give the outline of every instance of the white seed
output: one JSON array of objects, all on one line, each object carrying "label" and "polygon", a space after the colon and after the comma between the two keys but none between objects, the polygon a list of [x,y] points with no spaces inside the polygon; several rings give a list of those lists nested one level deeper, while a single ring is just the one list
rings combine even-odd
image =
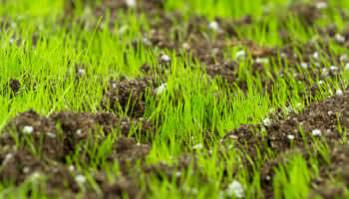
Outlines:
[{"label": "white seed", "polygon": [[286,137],[290,140],[294,140],[295,138],[295,136],[291,134],[290,134]]},{"label": "white seed", "polygon": [[16,41],[15,40],[14,38],[10,38],[9,43],[12,44]]},{"label": "white seed", "polygon": [[324,84],[324,81],[323,80],[319,80],[318,83],[320,85]]},{"label": "white seed", "polygon": [[321,76],[327,77],[329,74],[329,72],[327,68],[323,68],[321,74],[323,75]]},{"label": "white seed", "polygon": [[117,84],[116,83],[112,83],[112,87],[114,90],[117,86]]},{"label": "white seed", "polygon": [[80,136],[82,135],[82,130],[80,129],[79,128],[76,132],[77,135]]},{"label": "white seed", "polygon": [[341,54],[340,60],[341,62],[345,62],[348,61],[349,57],[345,54],[343,54],[342,56]]},{"label": "white seed", "polygon": [[300,66],[304,69],[308,69],[309,66],[308,63],[302,62]]},{"label": "white seed", "polygon": [[130,8],[135,8],[137,3],[136,4],[136,0],[126,0],[126,5]]},{"label": "white seed", "polygon": [[339,43],[344,43],[345,41],[345,36],[344,38],[341,34],[337,33],[335,36],[335,40]]},{"label": "white seed", "polygon": [[85,71],[83,68],[79,68],[77,72],[79,76],[81,76],[85,75],[86,72]]},{"label": "white seed", "polygon": [[212,51],[211,51],[213,55],[217,55],[219,53],[219,49],[217,48],[213,48]]},{"label": "white seed", "polygon": [[339,69],[338,68],[337,66],[331,66],[330,69],[331,71],[335,71]]},{"label": "white seed", "polygon": [[235,179],[233,182],[229,184],[227,189],[226,190],[226,194],[228,197],[232,197],[235,196],[237,198],[242,198],[246,195],[244,193],[244,189],[240,182],[236,181]]},{"label": "white seed", "polygon": [[128,30],[128,26],[127,25],[123,25],[125,26],[120,27],[118,31],[119,34],[122,35]]},{"label": "white seed", "polygon": [[167,83],[164,83],[162,84],[157,88],[155,90],[156,95],[160,95],[161,94],[165,91],[167,87]]},{"label": "white seed", "polygon": [[313,55],[314,60],[315,59],[319,59],[319,53],[318,52],[314,52]]},{"label": "white seed", "polygon": [[256,58],[255,61],[256,63],[261,64],[268,64],[269,63],[269,59],[267,58]]},{"label": "white seed", "polygon": [[32,180],[36,180],[40,179],[41,175],[39,172],[33,172],[35,173],[31,174],[30,179]]},{"label": "white seed", "polygon": [[210,22],[208,27],[210,27],[208,28],[214,31],[218,32],[220,29],[219,25],[217,21],[212,21],[213,22]]},{"label": "white seed", "polygon": [[344,69],[349,71],[349,63],[347,63],[345,67],[346,68]]},{"label": "white seed", "polygon": [[177,177],[180,177],[182,175],[181,171],[177,171],[176,174]]},{"label": "white seed", "polygon": [[269,118],[267,118],[263,120],[263,124],[266,126],[270,126],[272,124],[272,120]]},{"label": "white seed", "polygon": [[2,163],[2,165],[6,165],[13,157],[13,154],[9,153],[5,156],[5,157]]},{"label": "white seed", "polygon": [[241,59],[246,57],[246,52],[243,50],[241,50],[237,52],[235,56],[236,59]]},{"label": "white seed", "polygon": [[51,138],[56,138],[56,134],[49,132],[47,132],[46,135]]},{"label": "white seed", "polygon": [[86,177],[82,175],[79,175],[75,176],[75,181],[80,184],[82,184],[86,182]]},{"label": "white seed", "polygon": [[23,169],[23,173],[27,174],[28,173],[30,172],[30,168],[28,167],[24,167]]},{"label": "white seed", "polygon": [[22,130],[23,133],[26,134],[32,134],[34,130],[35,129],[31,126],[24,126]]},{"label": "white seed", "polygon": [[269,181],[271,180],[271,178],[268,174],[268,176],[266,176],[266,180]]},{"label": "white seed", "polygon": [[68,168],[69,171],[72,172],[76,169],[75,168],[73,165],[70,165]]},{"label": "white seed", "polygon": [[148,38],[144,37],[142,39],[142,43],[146,46],[151,46],[152,44],[150,40]]},{"label": "white seed", "polygon": [[339,96],[343,96],[343,91],[341,89],[337,89],[339,90],[336,90],[336,95]]},{"label": "white seed", "polygon": [[168,55],[164,54],[160,57],[161,62],[167,63],[171,61],[171,59]]},{"label": "white seed", "polygon": [[317,2],[316,5],[315,5],[317,9],[321,10],[322,9],[326,9],[328,5],[327,4],[326,2],[322,1],[321,2]]},{"label": "white seed", "polygon": [[315,136],[321,136],[322,133],[321,130],[317,129],[315,129],[312,131],[312,135]]},{"label": "white seed", "polygon": [[189,43],[186,42],[182,44],[182,48],[183,48],[187,50],[191,49],[190,48],[190,47]]},{"label": "white seed", "polygon": [[200,150],[204,148],[203,144],[199,143],[201,144],[197,144],[193,146],[193,149],[198,150]]}]

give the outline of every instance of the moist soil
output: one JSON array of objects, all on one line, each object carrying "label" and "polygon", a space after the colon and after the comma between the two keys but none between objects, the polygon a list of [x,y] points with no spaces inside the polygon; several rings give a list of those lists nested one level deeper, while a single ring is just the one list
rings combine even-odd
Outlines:
[{"label": "moist soil", "polygon": [[[289,33],[284,31],[284,25],[280,23],[280,37],[284,39],[283,47],[272,47],[258,45],[239,34],[239,29],[249,27],[253,22],[263,24],[263,19],[274,13],[266,13],[262,18],[257,20],[248,15],[234,21],[217,17],[211,21],[201,16],[191,16],[187,18],[176,12],[164,12],[164,1],[136,1],[136,6],[133,8],[127,5],[126,1],[105,1],[100,5],[88,5],[93,8],[96,16],[104,16],[108,9],[112,14],[112,24],[117,22],[118,17],[116,13],[121,10],[132,10],[149,18],[150,27],[143,30],[143,38],[136,39],[131,45],[138,49],[140,42],[143,46],[155,49],[175,51],[178,56],[198,61],[210,77],[214,78],[218,77],[231,84],[237,85],[237,87],[245,91],[248,89],[247,83],[251,77],[246,77],[245,73],[252,74],[254,80],[260,79],[262,83],[262,89],[271,95],[273,86],[279,77],[283,77],[305,83],[306,89],[299,92],[302,96],[308,93],[315,95],[320,89],[321,85],[317,84],[314,80],[325,80],[337,78],[349,60],[343,60],[341,55],[336,55],[330,50],[329,40],[334,40],[337,33],[344,36],[346,42],[349,34],[340,32],[332,27],[330,36],[320,37],[326,35],[327,31],[320,31],[320,35],[314,35],[315,39],[307,43],[297,44]],[[322,17],[322,11],[316,8],[316,2],[311,3],[294,3],[289,6],[289,12],[303,22],[306,27],[314,26],[314,21]],[[242,49],[234,56],[223,53],[232,48]],[[277,70],[270,68],[270,64],[277,64],[284,67]],[[243,59],[251,56],[253,60],[243,64]],[[137,108],[142,112],[143,105],[135,102]],[[289,17],[279,13],[280,17],[286,21]],[[161,60],[158,61],[161,68],[162,66]]]},{"label": "moist soil", "polygon": [[[233,143],[235,146],[243,151],[247,151],[249,155],[252,159],[270,155],[271,150],[273,154],[279,154],[276,158],[264,164],[261,171],[261,175],[262,188],[264,189],[266,198],[273,198],[273,189],[272,182],[274,169],[279,165],[286,162],[289,153],[300,152],[307,158],[306,148],[319,141],[327,143],[330,147],[331,155],[331,164],[326,164],[324,160],[321,163],[320,179],[314,180],[314,189],[313,191],[328,198],[332,198],[333,194],[337,195],[344,194],[342,189],[338,190],[338,186],[330,186],[330,188],[324,188],[330,183],[330,176],[335,176],[345,180],[348,175],[347,170],[349,153],[347,143],[343,141],[348,139],[348,135],[345,129],[349,127],[349,119],[347,114],[349,113],[349,104],[348,100],[349,94],[348,90],[341,95],[334,96],[324,101],[310,105],[303,111],[299,113],[290,113],[286,119],[274,118],[264,120],[263,124],[251,125],[245,125],[226,134],[221,141],[223,143]],[[345,144],[339,147],[338,144]]]},{"label": "moist soil", "polygon": [[129,116],[135,118],[139,118],[143,117],[145,112],[146,98],[147,94],[151,95],[155,95],[155,90],[159,84],[156,84],[154,78],[150,77],[143,77],[136,79],[131,79],[129,80],[125,78],[121,78],[120,80],[111,80],[107,88],[104,92],[103,97],[101,104],[102,108],[108,110],[112,110],[116,112],[121,112],[125,113]]},{"label": "moist soil", "polygon": [[[194,156],[184,156],[179,158],[177,163],[170,165],[162,162],[153,164],[146,164],[145,159],[151,149],[150,144],[144,144],[137,142],[133,137],[126,137],[133,124],[138,122],[145,123],[143,120],[132,123],[128,120],[123,120],[110,113],[84,113],[62,112],[52,114],[48,117],[42,116],[32,110],[20,114],[15,118],[5,127],[0,137],[0,143],[1,147],[0,156],[0,179],[4,182],[14,183],[16,185],[26,182],[37,181],[46,179],[45,186],[42,191],[51,196],[60,196],[63,192],[65,197],[72,198],[78,194],[82,194],[87,198],[111,198],[120,197],[125,194],[131,198],[144,198],[144,193],[149,187],[145,184],[145,190],[141,189],[140,176],[143,176],[149,180],[153,177],[171,179],[174,177],[180,179],[180,172],[188,168],[195,161]],[[90,146],[81,150],[80,146],[87,143],[92,139],[94,144],[100,145],[107,136],[116,136],[110,152],[105,156],[105,161],[112,163],[116,160],[119,164],[121,174],[112,182],[109,181],[105,172],[97,170],[91,173],[92,177],[97,183],[101,190],[101,193],[97,192],[86,181],[86,177],[65,159],[78,151],[80,154],[78,162],[85,164],[91,164],[93,159],[86,152]],[[142,125],[145,132],[144,127],[147,125]]]}]

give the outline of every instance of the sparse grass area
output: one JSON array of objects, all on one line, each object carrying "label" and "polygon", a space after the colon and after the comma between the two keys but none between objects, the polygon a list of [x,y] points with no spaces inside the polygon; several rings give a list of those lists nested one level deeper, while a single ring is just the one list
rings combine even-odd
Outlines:
[{"label": "sparse grass area", "polygon": [[[336,159],[335,149],[342,144],[348,144],[346,127],[348,116],[344,108],[337,112],[338,121],[335,125],[341,139],[334,140],[321,129],[322,137],[318,138],[315,131],[304,132],[297,121],[284,140],[290,140],[290,147],[273,148],[275,134],[270,134],[271,124],[286,121],[312,106],[333,96],[346,96],[349,74],[348,44],[349,36],[344,34],[349,20],[349,2],[344,0],[314,1],[258,0],[191,0],[187,1],[167,0],[160,9],[153,5],[146,9],[119,8],[102,10],[102,14],[97,14],[96,7],[111,6],[103,1],[83,1],[68,9],[69,0],[22,0],[0,1],[0,84],[0,124],[3,134],[11,134],[15,141],[11,147],[6,140],[0,139],[0,198],[104,198],[307,198],[317,194],[319,198],[337,197],[344,198],[349,196],[349,188],[345,177],[326,167],[348,165],[348,161],[342,164],[331,163]],[[113,128],[106,133],[105,124],[89,117],[57,119],[50,115],[60,112],[111,113],[121,120],[148,121],[152,128],[146,129],[144,123],[130,122],[127,133],[123,133],[124,124],[113,121]],[[30,127],[34,127],[34,131],[43,131],[42,126],[55,130],[55,137],[69,149],[62,159],[46,156],[46,137],[40,138],[42,146],[31,136]],[[39,163],[23,166],[28,159],[15,159],[21,166],[32,170],[9,173],[7,155],[28,150]],[[252,140],[261,138],[246,137],[233,134],[231,140],[226,141],[226,135],[243,125],[263,125],[255,133],[268,140],[263,146]],[[137,81],[142,78],[154,78],[154,85],[146,85],[135,101],[132,97],[138,84],[122,84],[124,78]],[[25,128],[21,119],[12,122],[17,115],[32,109],[49,120],[35,119],[24,120]],[[52,168],[62,168],[62,181],[60,186],[50,181]],[[210,68],[223,66],[227,62],[234,62],[233,72],[225,75],[226,68],[213,74],[208,73]],[[327,195],[318,191],[324,180],[340,191]],[[135,139],[135,147],[127,144],[126,151],[119,148],[120,140],[124,137]],[[67,131],[85,133],[89,135],[71,143]],[[128,96],[121,96],[121,92],[105,97],[115,87],[128,90]],[[140,116],[134,114],[138,101],[142,101],[144,109]],[[330,25],[337,26],[334,36],[324,33]],[[223,34],[229,30],[222,24],[232,25],[235,34]],[[149,38],[158,29],[161,33],[155,38],[156,42]],[[136,150],[142,145],[149,150],[144,154]],[[184,45],[187,41],[194,51],[186,51]],[[175,43],[174,47],[162,47],[161,43]],[[272,54],[264,55],[267,48],[273,50]],[[19,129],[8,128],[9,124],[17,125]],[[204,20],[190,21],[200,15]],[[289,143],[278,139],[276,145]],[[146,63],[149,67],[150,73],[143,70]],[[122,97],[127,97],[126,105],[121,103]],[[313,122],[319,124],[324,117],[319,118]],[[168,19],[160,13],[169,13]],[[207,56],[211,57],[215,61],[207,61]],[[86,121],[98,123],[96,127]],[[107,106],[101,102],[107,98]],[[221,59],[214,51],[222,54]],[[349,157],[348,150],[343,154]],[[192,35],[187,35],[193,28]],[[124,2],[115,0],[107,2]],[[75,184],[69,182],[70,177]]]}]

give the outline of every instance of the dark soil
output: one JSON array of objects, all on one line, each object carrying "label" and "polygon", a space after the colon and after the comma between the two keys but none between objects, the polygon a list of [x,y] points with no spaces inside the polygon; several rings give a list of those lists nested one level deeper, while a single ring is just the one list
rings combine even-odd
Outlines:
[{"label": "dark soil", "polygon": [[[312,184],[313,186],[313,190],[312,195],[319,195],[325,198],[342,198],[346,197],[345,192],[346,188],[349,187],[349,145],[348,144],[344,145],[337,146],[332,148],[330,156],[330,164],[323,164],[320,168],[320,177],[314,180]],[[342,186],[338,186],[338,184],[334,184],[334,182],[339,183],[337,182],[342,182]],[[330,179],[337,179],[334,181]]]},{"label": "dark soil", "polygon": [[120,112],[121,111],[134,118],[139,118],[144,116],[145,108],[146,94],[153,95],[156,87],[156,83],[152,78],[144,77],[145,78],[134,79],[130,80],[123,78],[117,81],[111,80],[107,88],[104,92],[103,98],[101,104],[102,108],[109,110],[110,109],[116,112]]},{"label": "dark soil", "polygon": [[[349,96],[349,91],[344,91],[343,95],[339,94],[321,102],[313,104],[308,107],[301,113],[292,113],[285,119],[273,118],[264,120],[264,124],[252,125],[244,125],[237,129],[232,131],[224,136],[221,143],[233,143],[237,147],[243,151],[247,151],[249,155],[252,159],[260,157],[268,156],[268,151],[278,155],[278,157],[264,164],[262,168],[262,187],[264,190],[267,198],[272,198],[273,194],[273,190],[272,183],[274,168],[286,161],[289,153],[296,151],[303,153],[307,156],[305,147],[310,146],[316,140],[327,143],[331,146],[336,145],[349,137],[346,131],[349,127],[348,119],[349,107],[349,103],[347,99]],[[347,172],[346,174],[348,160],[347,146],[338,148],[332,148],[331,163],[329,166],[323,162],[320,173],[322,177],[317,188],[315,186],[315,191],[320,194],[325,196],[325,198],[332,198],[328,194],[340,194],[337,192],[338,186],[333,186],[328,189],[322,189],[330,181],[322,178],[328,179],[329,175],[335,175],[346,180]]]},{"label": "dark soil", "polygon": [[[342,132],[349,127],[349,124],[347,120],[349,107],[348,101],[346,100],[349,95],[348,91],[343,91],[343,95],[332,97],[322,102],[316,103],[309,106],[302,113],[292,113],[284,120],[265,119],[264,124],[252,125],[244,125],[237,129],[232,131],[224,136],[223,141],[231,140],[235,140],[237,145],[246,146],[246,149],[256,155],[255,149],[254,149],[249,146],[255,146],[260,148],[262,153],[266,152],[267,149],[271,149],[276,152],[286,151],[292,147],[304,147],[307,143],[311,143],[313,139],[325,139],[330,142],[340,141],[343,137],[349,137],[346,134],[342,135]],[[312,135],[318,132],[320,132],[320,135]],[[337,128],[340,123],[341,128]]]},{"label": "dark soil", "polygon": [[[110,113],[98,113],[94,114],[90,113],[84,113],[62,112],[53,114],[49,117],[41,116],[32,110],[19,115],[5,127],[5,129],[0,139],[0,143],[2,147],[16,147],[16,143],[29,148],[34,147],[35,151],[41,153],[42,158],[54,159],[60,161],[64,161],[64,158],[75,151],[77,146],[82,142],[87,142],[87,140],[92,138],[96,141],[101,140],[115,129],[120,129],[122,135],[127,135],[133,125],[137,125],[136,121],[125,119],[121,119]],[[141,121],[142,131],[147,132],[146,128],[151,126],[146,121]]]}]

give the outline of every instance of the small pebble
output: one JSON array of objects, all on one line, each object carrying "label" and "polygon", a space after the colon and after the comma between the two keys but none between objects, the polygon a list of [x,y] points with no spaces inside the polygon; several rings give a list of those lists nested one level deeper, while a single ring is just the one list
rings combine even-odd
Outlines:
[{"label": "small pebble", "polygon": [[35,129],[31,126],[24,126],[22,132],[25,134],[32,134],[34,130]]}]

